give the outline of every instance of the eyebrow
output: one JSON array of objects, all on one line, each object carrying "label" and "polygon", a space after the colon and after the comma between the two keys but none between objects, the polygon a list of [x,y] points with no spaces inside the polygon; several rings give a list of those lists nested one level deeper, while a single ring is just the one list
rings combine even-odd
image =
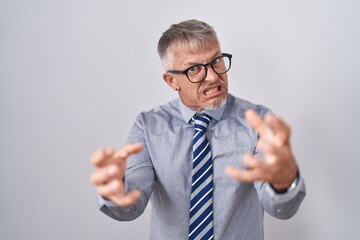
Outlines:
[{"label": "eyebrow", "polygon": [[[184,65],[192,66],[200,64],[201,64],[203,63],[189,62]],[[211,59],[213,59],[211,61],[215,59],[218,55],[221,55],[221,51],[219,51],[217,52],[213,55]]]}]

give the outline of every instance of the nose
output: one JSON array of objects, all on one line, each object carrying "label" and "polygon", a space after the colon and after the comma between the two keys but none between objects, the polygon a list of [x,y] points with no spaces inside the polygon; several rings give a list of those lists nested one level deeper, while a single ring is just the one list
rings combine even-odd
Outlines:
[{"label": "nose", "polygon": [[205,81],[214,82],[216,82],[217,81],[219,76],[218,75],[209,65],[207,68],[207,75],[205,79]]}]

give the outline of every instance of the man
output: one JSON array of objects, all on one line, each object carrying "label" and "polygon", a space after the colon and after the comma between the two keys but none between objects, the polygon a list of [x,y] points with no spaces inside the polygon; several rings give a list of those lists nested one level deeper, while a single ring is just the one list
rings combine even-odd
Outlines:
[{"label": "man", "polygon": [[152,198],[151,239],[264,239],[263,226],[263,218],[264,210],[276,218],[285,219],[292,217],[298,209],[305,195],[305,186],[290,147],[290,129],[281,119],[272,115],[266,107],[254,104],[229,94],[227,72],[231,66],[231,54],[222,53],[216,33],[208,24],[197,20],[189,20],[171,26],[159,40],[158,51],[165,70],[163,78],[170,88],[178,92],[179,98],[152,110],[139,114],[129,135],[127,145],[117,151],[111,148],[99,149],[90,159],[97,169],[89,179],[97,188],[100,211],[117,220],[124,221],[135,219],[142,214],[150,198]]}]

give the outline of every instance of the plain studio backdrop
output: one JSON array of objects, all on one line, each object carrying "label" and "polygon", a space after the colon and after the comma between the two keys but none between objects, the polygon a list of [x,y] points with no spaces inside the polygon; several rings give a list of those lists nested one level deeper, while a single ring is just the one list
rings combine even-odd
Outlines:
[{"label": "plain studio backdrop", "polygon": [[229,74],[230,93],[256,103],[266,105],[289,123],[293,130],[292,145],[307,186],[307,196],[296,216],[286,221],[274,219],[265,214],[265,238],[269,240],[315,240],[360,239],[359,139],[360,107],[360,2],[356,0],[319,0],[291,1],[287,0],[193,1],[119,1],[111,0],[40,1],[0,0],[0,239],[148,239],[151,203],[142,216],[131,222],[116,222],[97,210],[95,189],[89,182],[89,176],[94,170],[88,158],[97,148],[105,146],[121,148],[138,113],[160,105],[176,97],[176,93],[166,86],[161,76],[163,71],[156,49],[159,37],[171,24],[194,18],[208,22],[217,31],[222,44],[222,50],[233,54],[233,64]]}]

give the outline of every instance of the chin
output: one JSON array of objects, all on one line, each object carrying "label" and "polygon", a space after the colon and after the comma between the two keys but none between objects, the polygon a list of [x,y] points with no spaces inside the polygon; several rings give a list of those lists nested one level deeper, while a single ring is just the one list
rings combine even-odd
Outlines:
[{"label": "chin", "polygon": [[211,104],[204,107],[204,109],[211,110],[215,110],[220,108],[225,105],[227,98],[222,98],[224,99],[218,99],[213,101],[213,103],[211,103]]}]

